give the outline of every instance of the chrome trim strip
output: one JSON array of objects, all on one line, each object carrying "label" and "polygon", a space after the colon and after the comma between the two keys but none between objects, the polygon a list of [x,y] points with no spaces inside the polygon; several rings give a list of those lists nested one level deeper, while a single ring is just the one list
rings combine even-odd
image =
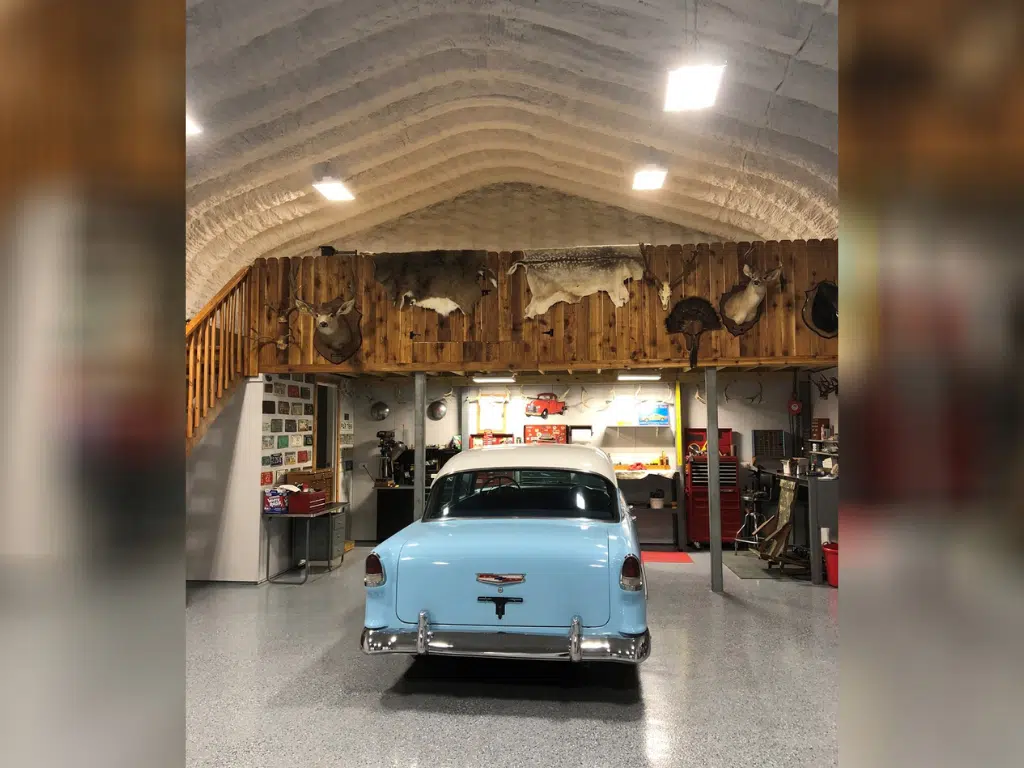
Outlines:
[{"label": "chrome trim strip", "polygon": [[421,612],[417,629],[381,629],[363,628],[360,645],[363,652],[371,655],[391,653],[569,661],[609,661],[638,664],[647,659],[651,651],[651,638],[648,630],[639,635],[585,636],[580,626],[580,634],[574,636],[574,627],[566,635],[543,635],[527,633],[454,631],[440,631],[431,629],[425,612]]},{"label": "chrome trim strip", "polygon": [[502,574],[489,572],[487,573],[480,573],[476,574],[476,582],[490,585],[501,586],[521,584],[525,582],[525,574]]}]

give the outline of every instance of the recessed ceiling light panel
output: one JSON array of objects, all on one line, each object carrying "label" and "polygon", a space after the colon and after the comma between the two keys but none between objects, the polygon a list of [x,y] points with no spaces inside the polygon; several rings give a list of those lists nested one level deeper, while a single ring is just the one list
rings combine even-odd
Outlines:
[{"label": "recessed ceiling light panel", "polygon": [[354,196],[340,180],[328,178],[323,179],[314,183],[313,186],[323,197],[329,201],[349,201],[354,200]]},{"label": "recessed ceiling light panel", "polygon": [[636,171],[633,182],[633,190],[654,190],[659,189],[663,186],[667,173],[667,169],[656,166],[647,166]]},{"label": "recessed ceiling light panel", "polygon": [[726,65],[697,65],[685,66],[669,72],[668,84],[664,109],[668,111],[680,111],[702,109],[714,105]]}]

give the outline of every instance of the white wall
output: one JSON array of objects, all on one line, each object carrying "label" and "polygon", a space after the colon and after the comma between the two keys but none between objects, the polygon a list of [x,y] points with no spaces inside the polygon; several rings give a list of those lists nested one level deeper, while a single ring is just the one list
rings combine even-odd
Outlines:
[{"label": "white wall", "polygon": [[251,378],[242,383],[199,443],[192,450],[186,462],[186,578],[190,580],[257,582],[263,577],[260,568],[260,457],[261,405],[263,397],[262,378]]},{"label": "white wall", "polygon": [[[355,424],[354,447],[350,453],[354,461],[351,489],[349,535],[354,541],[376,540],[376,494],[371,476],[377,474],[377,430],[391,430],[395,431],[395,439],[413,447],[414,425],[414,383],[412,378],[404,379],[398,385],[392,380],[365,378],[353,380],[351,399]],[[447,398],[448,412],[443,419],[435,422],[426,417],[425,437],[427,445],[446,445],[454,435],[458,434],[458,406],[454,395]],[[381,422],[370,419],[370,406],[377,400],[384,402],[391,408],[388,417]],[[446,394],[450,389],[428,382],[426,393],[427,403]]]},{"label": "white wall", "polygon": [[[731,428],[734,432],[734,442],[738,443],[736,453],[741,462],[750,462],[752,455],[753,430],[778,430],[791,431],[787,406],[793,392],[793,373],[722,373],[718,375],[718,419],[720,428]],[[681,394],[686,427],[702,428],[707,426],[707,417],[706,405],[695,398],[698,391],[701,397],[705,397],[704,383],[683,385]],[[744,398],[756,395],[759,381],[762,389],[761,401],[753,404]],[[729,401],[725,396],[728,387]]]},{"label": "white wall", "polygon": [[[489,428],[510,433],[522,439],[526,424],[551,424],[588,425],[593,428],[593,438],[589,443],[607,451],[617,462],[654,461],[663,451],[675,466],[675,440],[673,427],[651,427],[617,426],[621,422],[634,424],[638,401],[649,400],[669,403],[670,425],[674,424],[674,385],[655,383],[588,384],[582,385],[556,382],[522,387],[518,385],[495,385],[465,388],[463,406],[464,447],[469,447],[469,434]],[[545,391],[552,391],[566,402],[567,410],[562,414],[552,414],[546,419],[526,415],[525,408],[528,401]],[[481,408],[481,401],[490,398],[502,399],[507,396],[508,400],[504,405],[504,419],[496,418],[496,410],[485,405]]]}]

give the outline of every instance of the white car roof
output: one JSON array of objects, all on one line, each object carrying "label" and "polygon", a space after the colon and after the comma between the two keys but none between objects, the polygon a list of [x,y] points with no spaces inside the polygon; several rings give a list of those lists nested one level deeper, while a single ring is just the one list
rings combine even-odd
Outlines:
[{"label": "white car roof", "polygon": [[592,446],[567,444],[505,444],[464,450],[448,460],[438,474],[437,479],[455,472],[489,469],[543,468],[562,469],[599,474],[616,484],[614,465],[606,453]]}]

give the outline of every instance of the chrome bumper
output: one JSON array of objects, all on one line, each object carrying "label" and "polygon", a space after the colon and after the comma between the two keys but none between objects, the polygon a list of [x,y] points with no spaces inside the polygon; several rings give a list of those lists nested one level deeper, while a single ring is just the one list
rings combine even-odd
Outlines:
[{"label": "chrome bumper", "polygon": [[600,636],[584,636],[579,618],[574,618],[568,634],[563,636],[493,632],[438,631],[431,629],[427,613],[420,612],[417,630],[363,629],[360,642],[361,648],[365,654],[400,653],[408,654],[575,661],[611,661],[639,664],[650,655],[651,641],[649,630],[640,635]]}]

